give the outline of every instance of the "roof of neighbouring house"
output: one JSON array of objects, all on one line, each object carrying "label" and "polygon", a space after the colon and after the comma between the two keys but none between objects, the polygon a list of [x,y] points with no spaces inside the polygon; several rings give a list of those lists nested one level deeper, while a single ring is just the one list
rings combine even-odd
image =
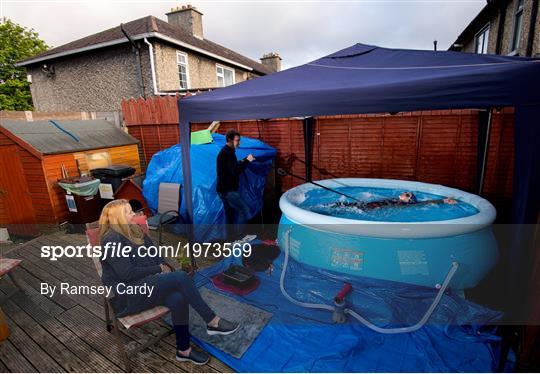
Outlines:
[{"label": "roof of neighbouring house", "polygon": [[507,0],[488,0],[486,4],[474,18],[470,22],[450,46],[447,50],[454,51],[458,51],[462,48],[458,45],[468,43],[480,30],[488,24],[490,20],[497,16],[497,10],[501,7],[505,6],[509,1]]},{"label": "roof of neighbouring house", "polygon": [[[211,41],[207,39],[201,39],[154,16],[148,16],[123,24],[124,29],[133,40],[143,39],[144,37],[161,39],[172,43],[176,42],[186,48],[235,64],[260,74],[269,74],[275,72],[263,64],[249,58]],[[64,56],[104,47],[128,42],[119,25],[101,32],[94,34],[48,50],[35,56],[19,61],[18,65],[23,66]]]},{"label": "roof of neighbouring house", "polygon": [[53,120],[53,122],[46,120],[34,121],[30,122],[18,120],[0,120],[0,130],[13,140],[20,143],[25,148],[31,147],[42,155],[68,153],[134,144],[138,143],[138,140],[114,125],[104,120]]}]

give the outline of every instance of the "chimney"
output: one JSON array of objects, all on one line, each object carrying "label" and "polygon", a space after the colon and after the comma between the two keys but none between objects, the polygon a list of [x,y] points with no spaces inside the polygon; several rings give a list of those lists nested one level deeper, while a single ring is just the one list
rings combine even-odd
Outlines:
[{"label": "chimney", "polygon": [[166,14],[168,19],[168,23],[187,32],[188,33],[200,39],[203,39],[202,13],[193,6],[189,4],[188,6],[184,5],[180,7],[172,8],[170,12]]},{"label": "chimney", "polygon": [[262,58],[260,58],[262,64],[274,71],[277,72],[281,71],[281,60],[282,60],[278,53],[274,52],[264,54]]}]

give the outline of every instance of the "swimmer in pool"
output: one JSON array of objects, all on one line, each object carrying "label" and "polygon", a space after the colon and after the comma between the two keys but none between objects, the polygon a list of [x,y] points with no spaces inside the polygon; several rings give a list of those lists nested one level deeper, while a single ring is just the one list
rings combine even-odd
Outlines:
[{"label": "swimmer in pool", "polygon": [[457,204],[456,200],[452,198],[438,199],[434,199],[422,201],[418,201],[415,195],[412,192],[408,191],[400,194],[398,198],[386,199],[376,201],[361,203],[359,202],[341,201],[331,204],[332,207],[356,207],[365,210],[369,210],[387,207],[405,207],[413,205],[417,206],[421,205],[436,204]]}]

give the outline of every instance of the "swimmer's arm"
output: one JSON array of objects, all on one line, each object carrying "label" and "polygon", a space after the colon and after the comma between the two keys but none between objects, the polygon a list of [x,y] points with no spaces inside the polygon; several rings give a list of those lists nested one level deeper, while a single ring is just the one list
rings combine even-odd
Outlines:
[{"label": "swimmer's arm", "polygon": [[443,199],[436,199],[430,200],[420,201],[412,205],[419,205],[438,204],[456,204],[457,202],[455,199],[451,198],[447,198]]}]

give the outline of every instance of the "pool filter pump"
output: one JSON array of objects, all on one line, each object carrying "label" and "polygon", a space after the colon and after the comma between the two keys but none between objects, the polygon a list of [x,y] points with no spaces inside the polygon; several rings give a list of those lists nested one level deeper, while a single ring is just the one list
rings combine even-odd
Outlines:
[{"label": "pool filter pump", "polygon": [[346,282],[343,287],[338,294],[334,297],[334,309],[332,313],[332,320],[336,323],[345,323],[347,318],[346,317],[345,310],[346,306],[345,297],[352,289],[352,285]]}]

